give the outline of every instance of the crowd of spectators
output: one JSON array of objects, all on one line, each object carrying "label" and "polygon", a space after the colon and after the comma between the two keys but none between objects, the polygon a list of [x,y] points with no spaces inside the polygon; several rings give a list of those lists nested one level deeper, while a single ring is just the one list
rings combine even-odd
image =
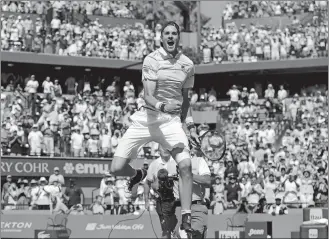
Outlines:
[{"label": "crowd of spectators", "polygon": [[59,15],[65,17],[75,14],[84,14],[89,15],[104,16],[126,18],[133,18],[144,12],[139,12],[137,7],[131,2],[127,1],[3,1],[1,5],[2,5],[2,11],[7,12],[27,14],[37,14],[42,15],[46,14],[50,11],[53,16]]},{"label": "crowd of spectators", "polygon": [[[145,209],[145,203],[143,197],[143,187],[141,184],[135,191],[135,197],[131,198],[125,191],[125,186],[129,178],[123,177],[113,177],[110,173],[106,172],[100,183],[99,193],[95,198],[92,204],[85,204],[86,199],[83,191],[81,187],[77,186],[75,180],[70,179],[65,183],[65,179],[58,167],[54,167],[54,172],[48,179],[45,177],[30,180],[19,178],[15,181],[11,175],[7,175],[6,180],[2,187],[1,202],[4,210],[50,210],[53,214],[62,213],[78,215],[95,214],[93,215],[104,214],[118,215],[129,214],[139,214],[141,210]],[[149,164],[144,164],[146,170]],[[150,210],[154,210],[154,205],[152,205]]]},{"label": "crowd of spectators", "polygon": [[[234,85],[228,93],[231,98],[231,106],[239,109],[229,113],[224,129],[227,134],[228,153],[224,159],[210,164],[213,180],[213,214],[221,214],[225,209],[238,206],[242,201],[247,211],[260,212],[267,212],[273,215],[273,208],[266,211],[265,204],[281,203],[290,207],[310,207],[318,205],[327,205],[328,195],[328,130],[327,126],[328,120],[328,99],[327,92],[317,90],[309,95],[303,92],[301,96],[295,94],[292,99],[287,98],[288,94],[282,85],[277,92],[270,84],[265,92],[265,103],[263,108],[257,109],[254,102],[255,96],[254,89],[250,89],[250,94],[245,87],[241,93]],[[276,135],[276,131],[273,127],[276,123],[268,119],[270,103],[275,101],[281,110],[283,119],[288,119],[287,129],[283,131],[283,137]],[[258,112],[258,117],[251,118],[245,116]]]},{"label": "crowd of spectators", "polygon": [[[37,18],[34,23],[28,15],[24,20],[21,16],[16,17],[12,15],[7,18],[2,16],[2,28],[1,32],[2,40],[2,50],[9,51],[21,51],[50,54],[77,56],[96,57],[109,58],[125,60],[141,60],[149,53],[157,43],[153,40],[158,33],[154,34],[151,30],[147,28],[127,26],[104,26],[100,24],[98,19],[89,23],[82,23],[78,22],[74,24],[66,20],[61,21],[57,16],[51,21],[50,25],[47,29],[41,18]],[[162,28],[157,27],[157,32]]]},{"label": "crowd of spectators", "polygon": [[52,157],[57,156],[65,157],[69,156],[80,157],[109,157],[115,152],[118,142],[130,123],[129,116],[145,103],[140,93],[136,99],[134,86],[127,81],[124,87],[122,97],[118,85],[119,78],[117,76],[111,85],[104,86],[105,78],[101,80],[91,88],[90,82],[86,81],[79,85],[75,78],[69,77],[65,83],[66,87],[65,91],[72,95],[63,96],[61,87],[57,80],[52,81],[48,76],[40,86],[43,94],[37,95],[39,83],[32,74],[26,81],[25,92],[21,91],[9,92],[14,89],[11,86],[12,82],[8,82],[6,94],[1,94],[1,114],[2,130],[1,141],[3,154],[18,155],[28,155],[39,156],[44,155]]},{"label": "crowd of spectators", "polygon": [[229,1],[226,5],[223,15],[224,20],[238,19],[249,18],[256,18],[278,16],[283,16],[285,15],[290,16],[308,12],[312,13],[318,9],[325,11],[327,11],[327,1]]},{"label": "crowd of spectators", "polygon": [[[291,207],[306,207],[322,205],[328,200],[328,136],[327,121],[328,115],[327,90],[293,95],[290,99],[287,89],[269,84],[264,93],[264,99],[260,100],[255,89],[232,87],[227,93],[229,103],[218,103],[215,89],[199,95],[194,91],[190,91],[191,103],[194,108],[204,110],[208,107],[219,109],[224,122],[222,126],[226,136],[228,149],[224,158],[217,162],[209,162],[212,178],[210,205],[214,214],[222,214],[226,209],[244,206],[246,212],[284,214],[288,211],[265,207],[266,204],[287,205]],[[2,77],[1,102],[1,154],[15,156],[83,157],[104,158],[112,156],[122,135],[130,124],[129,117],[144,105],[143,95],[127,80],[122,92],[119,86],[120,79],[116,76],[108,87],[103,79],[92,85],[87,79],[82,84],[72,77],[67,78],[64,90],[56,78],[36,79],[36,75],[31,75],[20,86]],[[1,18],[1,32],[2,50],[78,56],[99,57],[126,60],[141,60],[150,52],[160,46],[160,23],[153,30],[145,26],[104,26],[97,21],[72,22],[72,13],[132,18],[143,13],[127,2],[81,2],[54,1],[50,7],[49,3],[26,1],[19,3],[6,1],[2,5],[2,10],[23,14]],[[273,29],[268,26],[242,25],[239,29],[233,24],[220,29],[202,27],[202,61],[197,63],[253,62],[263,60],[327,57],[328,20],[310,23],[303,27],[295,17],[292,25],[284,29]],[[59,168],[55,168],[54,174],[47,178],[43,177],[29,181],[21,178],[14,182],[9,174],[2,190],[2,202],[7,210],[16,209],[49,210],[77,214],[138,214],[144,207],[143,188],[140,184],[135,191],[136,196],[132,199],[125,191],[125,185],[129,178],[115,177],[105,173],[100,185],[100,191],[93,204],[85,208],[83,192],[71,179],[64,191],[65,182]],[[298,2],[262,1],[245,2],[240,1],[235,4],[229,4],[224,14],[224,19],[292,15],[324,8],[327,2],[302,1]],[[158,145],[152,142],[138,152],[141,159],[151,159],[159,156]],[[203,124],[197,127],[200,135],[209,129],[209,125]],[[33,23],[28,14],[38,13],[40,17]],[[50,8],[52,16],[48,25],[44,18]],[[69,93],[64,98],[63,92]],[[38,93],[41,87],[42,94]]]},{"label": "crowd of spectators", "polygon": [[[209,163],[213,180],[212,205],[215,214],[221,214],[225,209],[237,207],[242,201],[248,204],[249,210],[256,210],[259,200],[271,204],[278,198],[285,204],[295,207],[305,207],[318,205],[327,200],[328,193],[327,172],[328,140],[327,121],[328,111],[326,90],[314,86],[315,91],[290,97],[288,92],[282,85],[278,88],[270,84],[264,93],[264,99],[259,100],[256,90],[244,87],[240,89],[235,85],[226,93],[230,99],[227,103],[217,103],[217,92],[213,89],[207,94],[198,94],[192,91],[190,93],[192,105],[197,105],[200,101],[214,103],[220,109],[224,122],[222,126],[227,138],[228,150],[224,159],[218,162]],[[63,90],[56,80],[46,77],[40,86],[43,94],[38,94],[39,83],[34,75],[26,79],[25,93],[18,93],[12,82],[7,82],[6,91],[1,93],[1,134],[2,154],[8,154],[13,156],[28,155],[34,156],[87,157],[99,158],[112,156],[121,137],[130,123],[129,116],[144,105],[142,93],[136,97],[135,87],[127,80],[122,92],[119,88],[119,78],[115,77],[111,85],[105,87],[103,79],[92,87],[88,80],[81,85],[72,77],[67,79]],[[125,192],[124,186],[128,178],[114,178],[109,175],[105,175],[100,188],[100,195],[90,209],[95,213],[109,212],[116,213],[112,206],[126,205],[119,210],[129,211],[126,207],[133,209],[143,209],[143,190],[141,186],[136,190],[137,198],[132,200]],[[46,208],[31,206],[32,196],[25,195],[23,199],[17,194],[10,192],[29,189],[31,183],[38,187],[50,184],[49,194],[44,195],[50,200],[54,200],[54,209],[59,201],[50,196],[58,185],[64,185],[64,179],[53,180],[50,176],[48,181],[44,178],[28,182],[24,179],[17,182],[18,187],[10,183],[14,189],[3,193],[3,202],[11,204],[22,205],[29,200],[30,204],[23,208]],[[151,143],[140,150],[139,157],[143,159],[155,158],[159,156],[157,143]],[[74,196],[76,201],[70,203],[63,195],[63,200],[72,211],[80,210],[84,201],[79,195]],[[197,129],[200,135],[210,127],[202,123]],[[63,97],[63,91],[73,94]],[[27,101],[27,107],[23,107],[25,97]],[[61,204],[60,208],[66,208]],[[7,206],[8,210],[13,206]]]},{"label": "crowd of spectators", "polygon": [[[86,19],[82,21],[73,21],[68,18],[63,19],[55,10],[48,21],[44,20],[41,14],[34,23],[28,14],[5,16],[1,17],[1,36],[2,42],[1,46],[3,51],[21,51],[50,54],[106,58],[126,60],[141,60],[149,53],[160,46],[161,24],[157,24],[152,27],[139,25],[135,26],[127,25],[118,26],[102,25],[98,19],[91,21]],[[271,26],[254,25],[237,27],[233,24],[226,24],[225,28],[202,27],[201,60],[196,60],[196,64],[202,63],[251,62],[266,60],[278,60],[304,58],[326,57],[328,50],[327,40],[328,36],[328,22],[327,18],[308,23],[303,27],[296,17],[292,24],[284,29],[275,29]],[[288,4],[285,2],[277,2],[281,4]],[[297,1],[290,4],[297,4]]]},{"label": "crowd of spectators", "polygon": [[204,64],[213,63],[238,62],[236,63],[247,62],[255,62],[265,60],[280,60],[304,58],[309,58],[328,57],[328,52],[327,38],[328,36],[328,21],[322,22],[317,26],[312,23],[308,23],[304,27],[296,21],[295,24],[283,29],[275,29],[269,26],[255,25],[252,23],[248,26],[241,24],[240,29],[233,23],[217,29],[213,27],[203,27],[202,32],[202,41],[201,45],[202,55],[202,61]]}]

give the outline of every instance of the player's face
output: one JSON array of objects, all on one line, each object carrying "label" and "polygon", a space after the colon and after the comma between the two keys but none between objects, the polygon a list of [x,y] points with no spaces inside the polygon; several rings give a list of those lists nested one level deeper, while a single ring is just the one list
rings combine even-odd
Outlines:
[{"label": "player's face", "polygon": [[178,48],[179,44],[180,37],[176,27],[169,25],[163,30],[162,37],[163,48],[169,53],[172,54],[176,53]]}]

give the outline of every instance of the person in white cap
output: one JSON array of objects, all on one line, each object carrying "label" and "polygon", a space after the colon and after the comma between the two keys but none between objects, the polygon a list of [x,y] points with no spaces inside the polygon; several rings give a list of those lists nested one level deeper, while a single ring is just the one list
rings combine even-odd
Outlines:
[{"label": "person in white cap", "polygon": [[296,175],[294,172],[290,172],[289,175],[288,179],[285,180],[282,184],[285,194],[283,197],[283,203],[292,204],[289,206],[294,207],[299,207],[299,205],[297,203],[299,202],[299,198],[298,194],[300,186],[296,179],[297,176]]},{"label": "person in white cap", "polygon": [[117,191],[115,186],[114,185],[114,178],[112,177],[106,177],[105,180],[105,187],[102,188],[102,192],[100,192],[100,197],[101,195],[103,199],[103,203],[106,205],[106,210],[110,210],[111,208],[114,203],[114,197],[117,196]]},{"label": "person in white cap", "polygon": [[239,90],[238,90],[236,85],[233,85],[231,89],[227,92],[227,95],[230,96],[231,106],[234,107],[238,107],[239,105],[239,98],[240,94],[241,94]]},{"label": "person in white cap", "polygon": [[[45,190],[44,189],[46,185],[47,187],[48,182],[45,177],[41,177],[39,181],[39,190],[32,190],[31,195],[34,200],[30,203],[33,208],[37,208],[39,210],[49,210],[50,208],[50,194]],[[33,195],[32,193],[33,191]]]},{"label": "person in white cap", "polygon": [[30,188],[29,193],[30,193],[29,197],[30,201],[30,205],[31,205],[30,209],[33,209],[34,205],[38,197],[38,193],[40,189],[38,183],[38,181],[34,179],[33,178],[30,182],[31,187]]},{"label": "person in white cap", "polygon": [[49,183],[52,184],[53,184],[54,181],[57,181],[59,185],[60,186],[61,186],[65,185],[65,181],[63,175],[60,174],[60,170],[59,167],[55,167],[54,170],[54,174],[52,174],[49,178]]},{"label": "person in white cap", "polygon": [[102,179],[100,184],[99,195],[103,197],[104,197],[104,192],[107,186],[107,183],[105,183],[109,180],[107,179],[113,179],[113,178],[109,171],[105,172]]},{"label": "person in white cap", "polygon": [[30,132],[28,136],[28,140],[30,147],[30,155],[32,156],[36,156],[34,155],[40,156],[41,154],[41,148],[43,140],[43,134],[38,130],[39,126],[36,124],[35,123],[32,127],[32,131]]},{"label": "person in white cap", "polygon": [[275,200],[275,204],[271,205],[269,209],[268,214],[275,216],[278,215],[284,215],[288,214],[288,209],[286,205],[282,204],[282,198],[277,196],[276,196]]}]

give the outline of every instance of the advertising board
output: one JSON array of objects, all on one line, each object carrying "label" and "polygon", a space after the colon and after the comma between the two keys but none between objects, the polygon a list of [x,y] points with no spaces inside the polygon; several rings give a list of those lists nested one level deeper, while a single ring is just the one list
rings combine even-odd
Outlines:
[{"label": "advertising board", "polygon": [[[55,167],[59,167],[61,174],[65,177],[103,177],[104,173],[110,170],[111,159],[107,159],[101,160],[97,159],[75,158],[68,158],[64,159],[56,158],[45,158],[23,157],[1,157],[1,175],[5,176],[6,175],[19,176],[21,177],[34,175],[43,176],[48,176],[52,174]],[[133,160],[131,164],[135,167],[141,167],[145,160]]]},{"label": "advertising board", "polygon": [[[112,230],[110,238],[161,238],[161,228],[158,216],[153,211],[149,216],[147,212],[143,216],[127,215],[120,216],[110,215],[68,215],[66,228],[69,232],[70,238],[109,238],[110,231]],[[208,215],[208,225],[207,238],[265,238],[269,235],[273,238],[290,238],[292,231],[298,231],[302,222],[302,210],[289,210],[290,214],[277,217],[265,214],[251,214],[246,225],[245,237],[241,233],[231,232],[227,232],[227,219],[232,218],[233,214],[217,215]],[[1,217],[1,238],[23,238],[27,239],[36,237],[36,232],[46,231],[40,234],[41,237],[51,233],[47,232],[53,228],[46,223],[51,222],[50,215],[38,215],[34,214],[30,211],[20,214],[7,214],[5,210]],[[66,235],[64,232],[56,237],[59,238]],[[312,232],[311,236],[317,234]],[[273,225],[273,234],[272,231],[272,223]],[[307,236],[309,232],[307,228]],[[320,228],[318,233],[320,236]]]},{"label": "advertising board", "polygon": [[272,222],[268,221],[249,221],[245,223],[245,238],[266,238],[269,236],[273,237],[272,236]]}]

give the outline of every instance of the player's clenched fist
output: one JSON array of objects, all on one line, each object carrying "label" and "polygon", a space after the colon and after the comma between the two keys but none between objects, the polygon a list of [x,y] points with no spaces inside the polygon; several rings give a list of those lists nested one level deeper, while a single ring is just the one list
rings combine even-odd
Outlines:
[{"label": "player's clenched fist", "polygon": [[180,114],[181,112],[181,106],[182,108],[181,104],[175,103],[168,103],[170,104],[166,104],[164,107],[164,111],[165,113],[176,114]]}]

